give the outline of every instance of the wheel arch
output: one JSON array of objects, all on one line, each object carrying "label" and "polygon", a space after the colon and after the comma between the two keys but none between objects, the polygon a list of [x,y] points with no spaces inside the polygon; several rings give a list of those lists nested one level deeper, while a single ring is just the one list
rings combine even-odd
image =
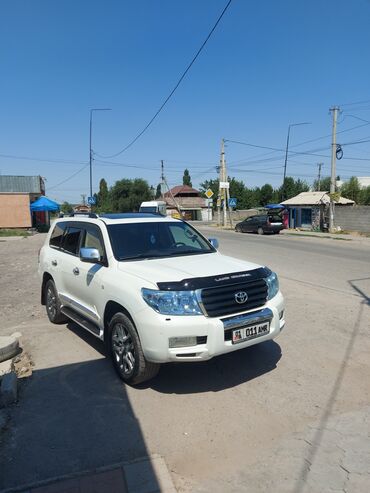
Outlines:
[{"label": "wheel arch", "polygon": [[105,307],[104,314],[104,337],[105,339],[106,330],[108,327],[110,321],[115,314],[119,312],[123,313],[130,319],[134,326],[137,332],[136,324],[128,310],[122,305],[119,303],[112,300],[109,300],[106,305]]},{"label": "wheel arch", "polygon": [[45,296],[45,287],[47,283],[49,280],[53,280],[53,277],[47,272],[46,271],[43,275],[41,290],[41,303],[42,305],[46,305]]}]

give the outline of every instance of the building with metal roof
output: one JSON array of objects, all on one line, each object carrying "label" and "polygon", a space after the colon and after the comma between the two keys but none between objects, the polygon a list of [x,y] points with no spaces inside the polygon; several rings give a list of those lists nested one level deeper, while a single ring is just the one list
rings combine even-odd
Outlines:
[{"label": "building with metal roof", "polygon": [[0,175],[0,193],[26,193],[42,195],[45,193],[45,187],[43,178],[40,176],[26,176],[4,175]]}]

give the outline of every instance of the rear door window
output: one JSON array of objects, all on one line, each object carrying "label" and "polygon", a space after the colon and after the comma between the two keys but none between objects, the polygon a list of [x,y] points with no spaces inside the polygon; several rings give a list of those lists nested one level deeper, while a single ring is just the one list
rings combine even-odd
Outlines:
[{"label": "rear door window", "polygon": [[65,230],[66,224],[67,223],[62,222],[58,222],[55,226],[52,233],[50,238],[49,245],[53,248],[59,249],[61,247],[63,235]]},{"label": "rear door window", "polygon": [[62,248],[65,252],[70,253],[74,255],[78,255],[81,236],[81,232],[82,232],[81,228],[73,227],[69,226],[65,234]]}]

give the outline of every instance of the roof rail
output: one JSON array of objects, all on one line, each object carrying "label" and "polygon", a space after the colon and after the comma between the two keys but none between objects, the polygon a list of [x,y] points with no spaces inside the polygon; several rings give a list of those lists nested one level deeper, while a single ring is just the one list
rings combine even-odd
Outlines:
[{"label": "roof rail", "polygon": [[82,216],[88,217],[91,218],[96,218],[100,217],[95,213],[87,212],[73,212],[69,214],[69,217]]}]

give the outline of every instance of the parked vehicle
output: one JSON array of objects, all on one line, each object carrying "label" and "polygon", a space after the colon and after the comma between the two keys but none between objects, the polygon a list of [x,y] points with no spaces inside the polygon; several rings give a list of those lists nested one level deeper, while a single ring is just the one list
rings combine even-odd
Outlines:
[{"label": "parked vehicle", "polygon": [[279,234],[284,227],[281,217],[277,215],[257,215],[248,218],[239,223],[235,227],[235,231],[245,233],[245,232],[252,233],[257,233],[261,235],[266,233],[275,234]]},{"label": "parked vehicle", "polygon": [[160,214],[165,216],[166,214],[166,202],[162,201],[148,201],[146,202],[142,202],[140,206],[139,212],[145,213],[149,213]]},{"label": "parked vehicle", "polygon": [[218,240],[208,240],[187,222],[153,214],[109,214],[98,217],[95,213],[85,217],[67,217],[56,219],[39,254],[39,273],[41,280],[41,301],[51,322],[62,323],[72,320],[105,342],[119,376],[128,384],[136,384],[156,376],[161,363],[203,361],[218,355],[247,347],[276,337],[284,327],[284,300],[279,288],[278,276],[266,267],[222,255],[217,250]]}]

